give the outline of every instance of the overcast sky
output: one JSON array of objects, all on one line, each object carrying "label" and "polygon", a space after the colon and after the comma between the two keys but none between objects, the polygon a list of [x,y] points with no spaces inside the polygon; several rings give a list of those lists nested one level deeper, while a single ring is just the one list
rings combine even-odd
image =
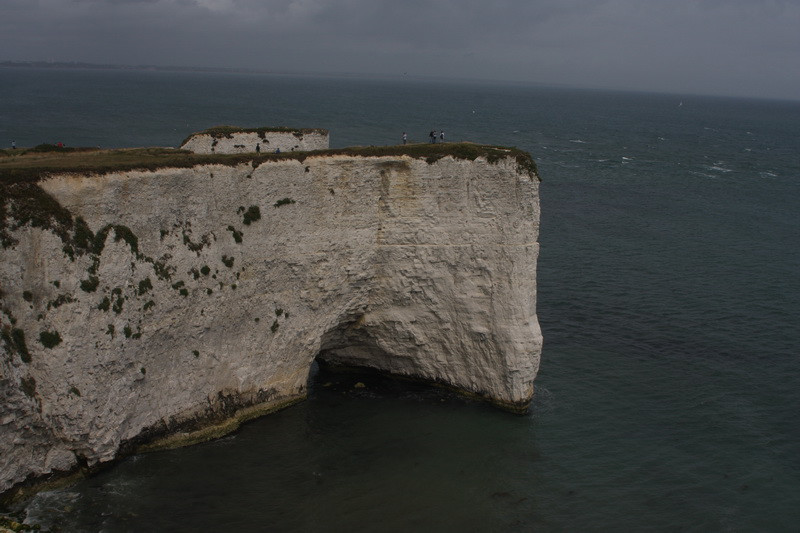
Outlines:
[{"label": "overcast sky", "polygon": [[800,0],[185,0],[0,0],[0,59],[72,61],[137,65],[228,67],[311,73],[355,73],[507,80],[577,86],[800,99]]}]

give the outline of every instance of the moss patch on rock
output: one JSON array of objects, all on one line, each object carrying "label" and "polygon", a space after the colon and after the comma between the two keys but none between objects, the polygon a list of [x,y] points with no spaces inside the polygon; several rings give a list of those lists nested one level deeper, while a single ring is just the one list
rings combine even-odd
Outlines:
[{"label": "moss patch on rock", "polygon": [[18,328],[13,328],[9,326],[4,326],[0,332],[0,338],[3,342],[5,348],[8,353],[16,353],[19,355],[22,362],[27,363],[31,362],[31,357],[27,347],[24,331]]},{"label": "moss patch on rock", "polygon": [[62,339],[58,331],[42,331],[40,334],[40,341],[42,345],[49,349],[53,348],[62,342]]},{"label": "moss patch on rock", "polygon": [[282,207],[280,206],[286,205],[290,205],[296,203],[292,198],[290,198],[286,197],[277,201],[274,205],[275,208]]},{"label": "moss patch on rock", "polygon": [[249,225],[253,222],[258,221],[261,217],[260,208],[256,205],[252,205],[243,213],[243,222],[245,225]]}]

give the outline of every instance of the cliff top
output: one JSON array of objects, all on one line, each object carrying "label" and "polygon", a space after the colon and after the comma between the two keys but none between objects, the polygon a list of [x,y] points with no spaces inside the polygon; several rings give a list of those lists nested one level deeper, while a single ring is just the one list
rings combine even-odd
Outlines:
[{"label": "cliff top", "polygon": [[254,167],[263,162],[285,160],[303,160],[314,157],[345,156],[363,157],[406,156],[424,160],[430,164],[447,156],[457,159],[474,160],[482,156],[491,163],[507,157],[515,157],[520,169],[538,178],[535,162],[528,153],[518,149],[469,143],[408,144],[406,145],[358,147],[300,152],[274,153],[210,154],[197,154],[184,150],[169,148],[145,148],[105,150],[93,148],[71,148],[42,145],[30,149],[0,150],[0,185],[24,182],[35,182],[54,174],[69,172],[90,174],[137,170],[157,170],[163,168],[186,168],[200,165],[217,164],[233,166],[250,162]]},{"label": "cliff top", "polygon": [[179,146],[186,144],[192,138],[203,135],[208,135],[214,138],[231,137],[237,133],[257,133],[261,138],[265,138],[267,133],[291,133],[298,137],[303,135],[310,134],[329,135],[328,130],[317,128],[293,128],[281,126],[275,127],[241,128],[237,126],[221,125],[198,132],[193,133],[183,140]]}]

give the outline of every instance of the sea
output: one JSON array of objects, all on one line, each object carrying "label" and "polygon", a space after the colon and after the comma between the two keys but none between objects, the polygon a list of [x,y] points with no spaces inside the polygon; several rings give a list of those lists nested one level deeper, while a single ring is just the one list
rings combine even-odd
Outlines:
[{"label": "sea", "polygon": [[399,144],[405,130],[411,142],[427,142],[430,130],[445,131],[445,140],[515,146],[532,153],[541,174],[541,223],[537,310],[545,342],[532,406],[526,415],[515,415],[443,391],[366,375],[314,374],[309,400],[250,423],[225,438],[187,448],[133,456],[72,485],[38,494],[17,509],[45,530],[70,532],[217,531],[335,532],[722,531],[800,531],[800,102],[684,95],[651,94],[484,82],[122,70],[0,68],[0,142],[20,147],[48,143],[99,147],[176,146],[189,134],[216,125],[313,127],[330,129],[331,147]]}]

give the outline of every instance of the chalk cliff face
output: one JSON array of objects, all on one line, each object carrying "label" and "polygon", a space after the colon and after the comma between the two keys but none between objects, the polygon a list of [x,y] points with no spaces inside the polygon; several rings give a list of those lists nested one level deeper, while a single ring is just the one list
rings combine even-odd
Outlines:
[{"label": "chalk cliff face", "polygon": [[[512,408],[526,406],[532,395],[542,341],[535,310],[539,212],[537,176],[509,156],[492,162],[445,157],[432,162],[407,156],[361,157],[343,154],[228,166],[216,165],[85,175],[56,175],[28,188],[53,201],[55,216],[46,224],[9,225],[0,265],[2,337],[0,351],[0,493],[28,479],[107,461],[152,437],[198,430],[240,416],[250,416],[304,397],[309,369],[315,357],[334,363],[354,364],[443,383]],[[13,199],[7,199],[4,216],[13,223]]]},{"label": "chalk cliff face", "polygon": [[202,132],[194,134],[184,141],[181,148],[195,153],[206,154],[228,154],[260,151],[267,152],[285,152],[323,150],[329,148],[329,135],[327,131],[320,129],[310,129],[272,130],[263,128],[259,129],[249,130],[233,127],[218,127]]}]

